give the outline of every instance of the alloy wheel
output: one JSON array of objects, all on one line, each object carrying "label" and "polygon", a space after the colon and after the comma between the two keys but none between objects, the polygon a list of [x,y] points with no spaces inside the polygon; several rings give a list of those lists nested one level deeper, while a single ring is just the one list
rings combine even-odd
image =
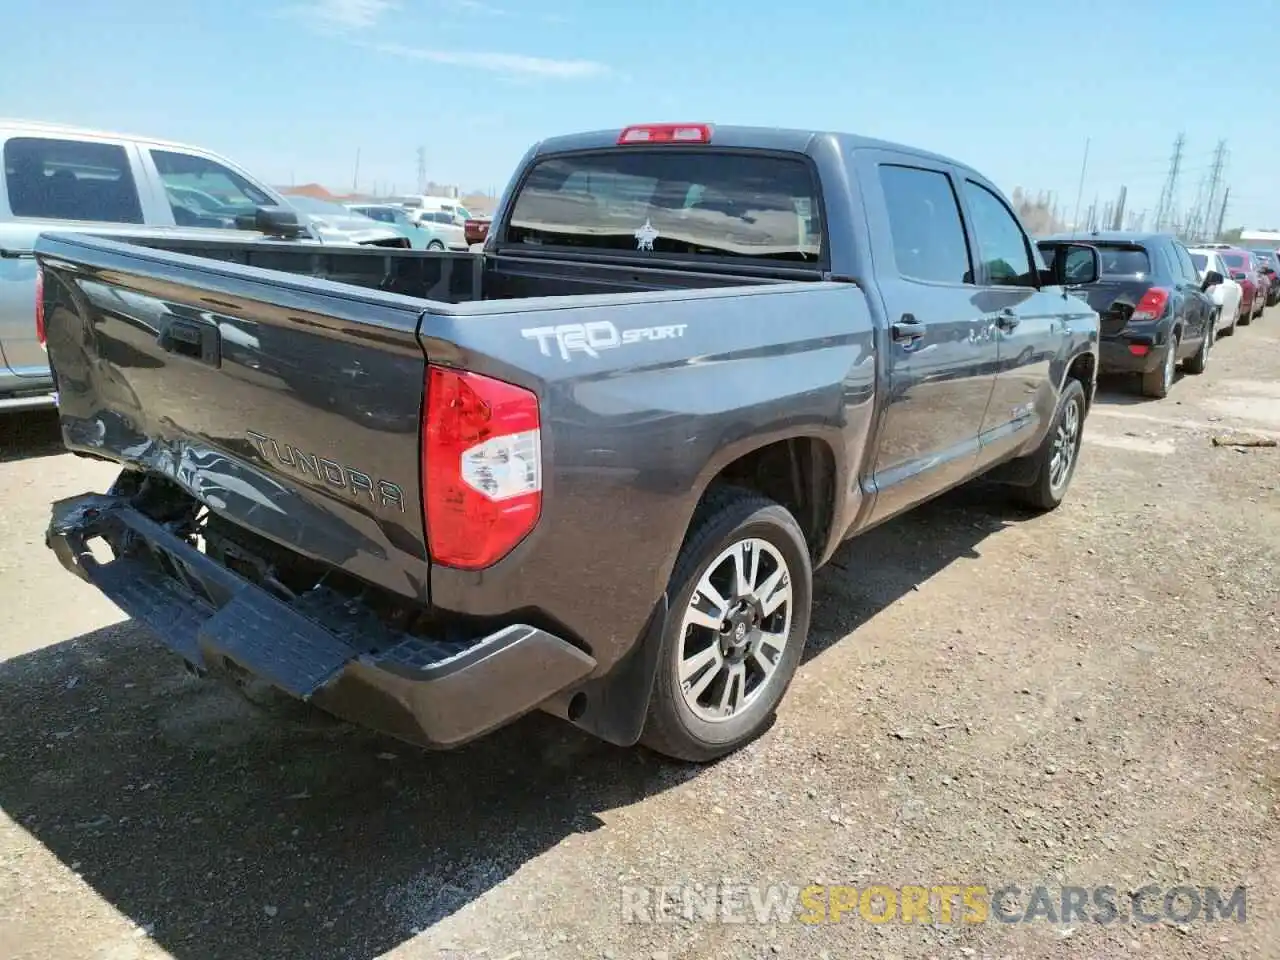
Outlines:
[{"label": "alloy wheel", "polygon": [[698,718],[708,722],[722,722],[739,715],[756,701],[775,675],[790,636],[792,615],[792,576],[780,551],[766,540],[750,538],[733,543],[712,560],[698,581],[683,616],[679,647],[678,679],[685,704]]}]

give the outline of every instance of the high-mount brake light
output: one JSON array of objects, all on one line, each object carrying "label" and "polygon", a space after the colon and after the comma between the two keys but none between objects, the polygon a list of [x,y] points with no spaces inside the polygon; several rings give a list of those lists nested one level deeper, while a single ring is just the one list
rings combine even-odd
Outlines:
[{"label": "high-mount brake light", "polygon": [[485,569],[506,555],[536,526],[541,513],[542,477],[539,404],[536,396],[525,388],[475,373],[429,364],[426,378],[421,450],[423,487],[422,496],[427,541],[434,563],[469,570]]},{"label": "high-mount brake light", "polygon": [[625,127],[617,140],[618,145],[664,143],[709,143],[712,135],[712,126],[708,124],[642,124]]},{"label": "high-mount brake light", "polygon": [[1138,321],[1155,320],[1163,316],[1168,304],[1170,296],[1170,291],[1160,287],[1152,287],[1146,291],[1133,310],[1130,320]]},{"label": "high-mount brake light", "polygon": [[41,347],[47,349],[47,334],[44,301],[44,272],[42,266],[37,264],[35,288],[35,326],[37,339]]}]

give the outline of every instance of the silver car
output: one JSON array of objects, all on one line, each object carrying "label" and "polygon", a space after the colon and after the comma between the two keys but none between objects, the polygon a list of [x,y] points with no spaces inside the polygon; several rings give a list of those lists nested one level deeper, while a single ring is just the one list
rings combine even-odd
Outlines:
[{"label": "silver car", "polygon": [[[218,154],[183,144],[32,121],[0,119],[0,156],[3,160],[3,175],[0,179],[0,412],[54,406],[53,383],[48,361],[35,332],[36,267],[31,251],[40,232],[151,233],[170,236],[263,238],[254,223],[261,208],[284,206],[281,195]],[[326,242],[306,228],[298,238],[306,242]]]},{"label": "silver car", "polygon": [[305,219],[322,242],[410,248],[411,244],[405,233],[391,225],[382,224],[369,217],[338,204],[306,196],[288,195],[283,199]]}]

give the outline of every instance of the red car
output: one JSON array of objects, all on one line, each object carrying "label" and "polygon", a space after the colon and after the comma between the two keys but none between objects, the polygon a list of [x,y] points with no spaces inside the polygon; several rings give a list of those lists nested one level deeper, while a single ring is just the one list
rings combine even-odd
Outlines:
[{"label": "red car", "polygon": [[1259,270],[1253,255],[1247,250],[1235,246],[1218,251],[1231,273],[1231,278],[1239,282],[1242,288],[1241,311],[1241,321],[1246,323],[1255,318],[1261,316],[1265,308],[1269,281]]}]

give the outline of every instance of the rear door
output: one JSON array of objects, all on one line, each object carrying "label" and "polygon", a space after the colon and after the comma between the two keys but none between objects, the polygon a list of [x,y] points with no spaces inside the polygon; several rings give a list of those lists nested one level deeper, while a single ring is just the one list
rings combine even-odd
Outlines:
[{"label": "rear door", "polygon": [[1057,396],[1052,366],[1070,332],[1064,320],[1064,299],[1058,287],[1046,292],[1039,287],[1042,261],[1011,208],[995,189],[970,175],[963,180],[962,195],[972,228],[980,290],[978,304],[996,340],[999,366],[981,432],[984,462],[997,459],[1026,441],[1056,409]]},{"label": "rear door", "polygon": [[877,493],[872,519],[890,516],[963,479],[974,470],[979,446],[979,432],[990,397],[998,355],[993,329],[982,306],[952,169],[947,164],[887,151],[867,151],[860,164],[878,279],[890,330],[885,346],[889,388],[873,475]]},{"label": "rear door", "polygon": [[0,244],[7,252],[0,262],[0,349],[9,372],[39,380],[48,377],[48,361],[36,338],[34,323],[35,260],[29,255],[40,232],[54,228],[83,229],[105,224],[142,226],[147,220],[149,207],[144,178],[133,145],[119,140],[61,133],[57,135],[27,134],[14,130],[3,143],[4,190],[0,200]]}]

